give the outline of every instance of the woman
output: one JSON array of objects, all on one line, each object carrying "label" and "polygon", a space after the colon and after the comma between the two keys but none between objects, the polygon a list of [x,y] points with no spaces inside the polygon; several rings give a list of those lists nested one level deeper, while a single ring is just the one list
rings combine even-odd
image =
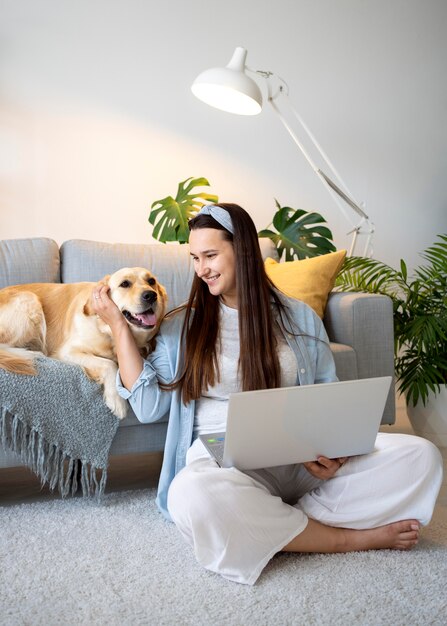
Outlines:
[{"label": "woman", "polygon": [[279,551],[308,552],[344,552],[384,548],[409,549],[417,543],[420,526],[429,523],[442,479],[442,461],[438,450],[430,442],[413,436],[379,434],[374,453],[348,459],[320,458],[315,462],[249,471],[220,468],[209,456],[197,435],[225,430],[228,393],[236,391],[336,381],[335,366],[322,322],[307,305],[279,294],[266,276],[253,221],[241,207],[233,204],[206,205],[190,223],[190,250],[196,271],[188,304],[167,316],[162,324],[155,351],[144,362],[120,313],[108,296],[105,285],[97,288],[93,302],[96,311],[113,330],[120,369],[119,394],[128,399],[140,422],[153,422],[169,412],[168,429],[157,498],[158,506],[166,517],[173,520],[203,566],[239,583],[253,584],[271,557]]}]

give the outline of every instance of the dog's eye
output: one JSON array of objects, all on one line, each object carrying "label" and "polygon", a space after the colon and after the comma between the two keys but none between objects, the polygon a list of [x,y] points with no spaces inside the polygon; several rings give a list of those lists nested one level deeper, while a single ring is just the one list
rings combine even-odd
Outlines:
[{"label": "dog's eye", "polygon": [[147,282],[148,282],[148,284],[152,286],[156,284],[156,282],[155,278],[151,277],[152,278],[149,278]]},{"label": "dog's eye", "polygon": [[131,285],[130,281],[126,280],[124,280],[120,285],[121,288],[129,288]]}]

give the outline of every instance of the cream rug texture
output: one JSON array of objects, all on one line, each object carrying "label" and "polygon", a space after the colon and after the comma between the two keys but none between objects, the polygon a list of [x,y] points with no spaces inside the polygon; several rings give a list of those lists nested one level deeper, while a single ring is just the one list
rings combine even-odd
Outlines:
[{"label": "cream rug texture", "polygon": [[98,625],[116,626],[159,625],[261,626],[280,625],[407,625],[445,625],[447,621],[447,518],[444,507],[438,511],[430,527],[425,529],[419,545],[411,552],[380,551],[345,555],[303,555],[279,554],[271,561],[254,587],[238,585],[202,569],[195,561],[191,550],[183,541],[174,526],[164,520],[156,510],[153,489],[113,493],[106,496],[102,504],[78,498],[63,501],[59,499],[0,507],[0,624],[7,626]]}]

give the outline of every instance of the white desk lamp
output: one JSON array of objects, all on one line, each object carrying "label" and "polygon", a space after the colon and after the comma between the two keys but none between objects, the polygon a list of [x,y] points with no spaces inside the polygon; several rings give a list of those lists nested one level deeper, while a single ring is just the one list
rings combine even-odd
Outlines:
[{"label": "white desk lamp", "polygon": [[[372,238],[374,231],[374,225],[362,207],[354,199],[348,188],[311,132],[288,98],[288,86],[282,78],[269,71],[253,70],[245,65],[247,50],[238,46],[226,68],[215,68],[204,71],[195,80],[191,88],[194,95],[204,102],[219,109],[229,112],[244,115],[252,115],[260,113],[262,109],[262,95],[257,83],[246,74],[246,70],[258,75],[266,80],[268,92],[268,100],[292,138],[314,171],[327,189],[346,218],[353,227],[348,234],[353,234],[349,255],[353,255],[359,235],[366,235],[366,239],[363,256],[372,256]],[[317,166],[277,106],[276,99],[281,95],[285,96],[292,113],[312,143],[331,171],[337,182],[335,182]],[[347,205],[362,219],[355,225],[352,215],[345,210]],[[279,84],[277,91],[273,93],[271,78],[275,77]]]}]

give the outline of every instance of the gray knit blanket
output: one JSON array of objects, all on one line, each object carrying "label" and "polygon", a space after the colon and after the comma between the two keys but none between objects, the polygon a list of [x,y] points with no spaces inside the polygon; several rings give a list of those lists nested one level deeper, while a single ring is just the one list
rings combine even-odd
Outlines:
[{"label": "gray knit blanket", "polygon": [[107,470],[109,450],[119,422],[102,400],[102,387],[90,380],[79,366],[65,363],[42,356],[36,359],[38,376],[25,376],[13,374],[0,369],[0,441],[3,446],[19,455],[21,461],[39,476],[43,484],[48,484],[51,489],[57,488],[62,496],[74,494],[80,485],[84,496],[102,496],[107,480]]}]

